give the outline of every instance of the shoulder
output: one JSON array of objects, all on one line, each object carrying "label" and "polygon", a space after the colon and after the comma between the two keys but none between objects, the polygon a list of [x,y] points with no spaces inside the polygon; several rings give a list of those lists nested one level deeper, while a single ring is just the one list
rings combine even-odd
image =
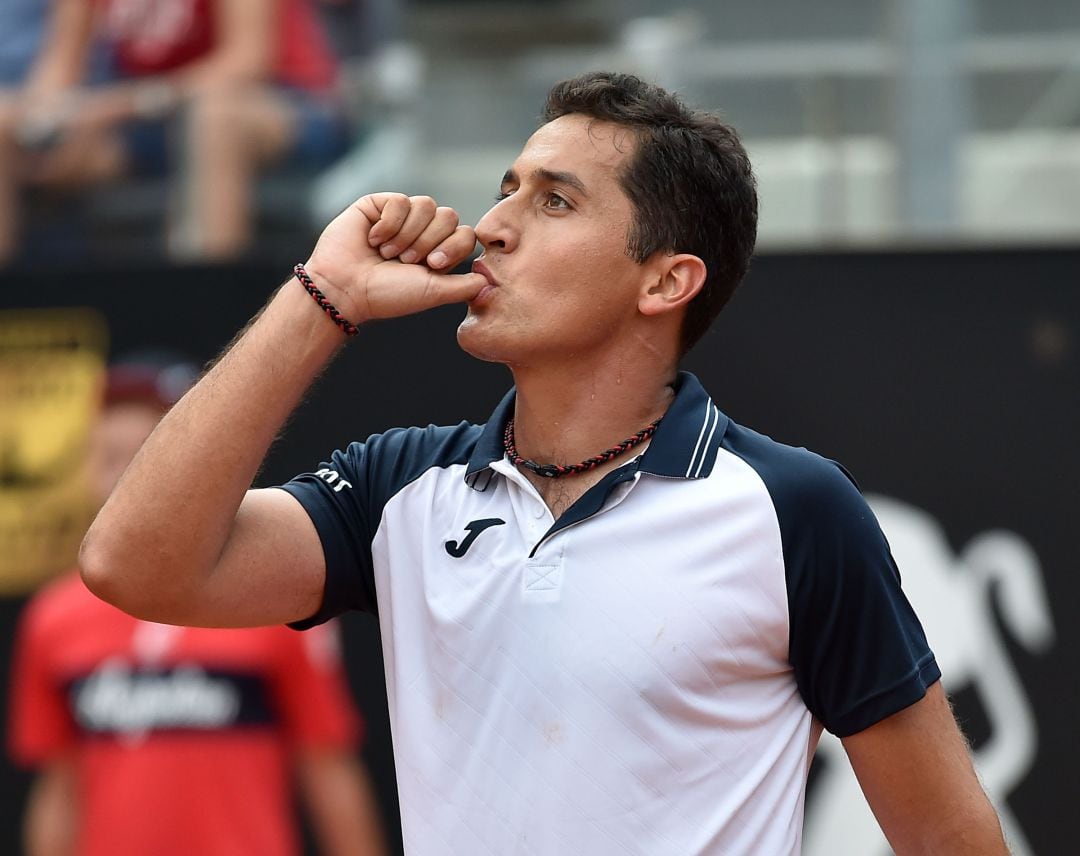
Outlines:
[{"label": "shoulder", "polygon": [[833,733],[843,736],[855,733],[916,702],[940,675],[921,626],[901,588],[900,575],[886,539],[874,515],[850,474],[840,464],[802,448],[787,446],[742,427],[732,425],[722,446],[754,469],[768,492],[781,537],[789,622],[788,655],[801,696],[809,709]]},{"label": "shoulder", "polygon": [[768,490],[782,527],[786,528],[801,523],[817,527],[830,524],[872,521],[872,515],[851,474],[840,464],[805,448],[786,445],[757,432],[731,422],[721,444],[723,449],[739,458],[756,472]]},{"label": "shoulder", "polygon": [[282,487],[296,498],[313,514],[320,508],[334,510],[329,514],[340,522],[350,520],[361,522],[370,535],[386,503],[433,469],[444,469],[468,463],[484,427],[462,422],[455,426],[434,426],[392,429],[336,451],[314,471],[299,475]]},{"label": "shoulder", "polygon": [[409,465],[425,467],[436,466],[447,466],[467,460],[484,426],[463,422],[454,426],[437,426],[394,428],[371,436],[364,441],[351,443],[346,450],[347,455],[354,458],[361,455],[382,457]]},{"label": "shoulder", "polygon": [[343,450],[334,454],[331,466],[341,466],[343,473],[359,478],[372,487],[378,486],[393,491],[413,481],[429,470],[436,468],[446,468],[468,462],[484,427],[465,422],[454,426],[437,426],[397,428],[371,436],[365,441],[352,443]]}]

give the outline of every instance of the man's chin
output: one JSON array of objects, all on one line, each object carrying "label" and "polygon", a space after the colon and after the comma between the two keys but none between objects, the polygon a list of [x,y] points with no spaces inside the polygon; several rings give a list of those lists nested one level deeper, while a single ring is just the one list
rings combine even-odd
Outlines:
[{"label": "man's chin", "polygon": [[499,340],[481,319],[470,312],[457,328],[457,341],[461,349],[478,360],[505,364],[511,361],[507,342]]}]

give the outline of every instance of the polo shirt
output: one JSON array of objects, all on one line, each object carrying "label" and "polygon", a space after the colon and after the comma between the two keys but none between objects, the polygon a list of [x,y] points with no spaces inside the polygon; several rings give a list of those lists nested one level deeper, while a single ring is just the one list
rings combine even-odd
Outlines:
[{"label": "polo shirt", "polygon": [[681,373],[671,406],[643,454],[606,475],[556,521],[532,485],[503,454],[502,434],[515,402],[511,389],[485,425],[394,429],[337,452],[318,469],[283,486],[307,509],[321,538],[327,569],[324,603],[303,628],[350,608],[374,612],[380,625],[406,851],[411,854],[737,854],[775,856],[799,853],[807,772],[822,725],[840,736],[853,734],[915,702],[941,674],[906,597],[885,538],[850,476],[835,463],[743,428],[721,413],[695,377]]}]

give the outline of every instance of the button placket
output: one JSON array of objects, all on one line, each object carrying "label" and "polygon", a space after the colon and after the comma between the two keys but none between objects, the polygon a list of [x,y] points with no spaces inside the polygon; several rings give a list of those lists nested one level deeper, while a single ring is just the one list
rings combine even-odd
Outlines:
[{"label": "button placket", "polygon": [[561,548],[551,551],[545,558],[535,557],[527,559],[522,567],[521,596],[524,602],[539,603],[553,603],[561,600],[564,564],[564,552]]}]

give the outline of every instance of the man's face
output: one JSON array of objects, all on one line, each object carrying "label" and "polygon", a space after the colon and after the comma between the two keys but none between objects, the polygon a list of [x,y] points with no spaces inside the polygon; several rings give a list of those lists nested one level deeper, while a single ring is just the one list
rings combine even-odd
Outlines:
[{"label": "man's face", "polygon": [[577,362],[612,346],[637,317],[637,295],[646,270],[627,255],[627,240],[632,221],[633,207],[618,182],[619,170],[634,153],[635,137],[626,128],[576,115],[565,115],[543,126],[530,139],[503,179],[497,204],[480,220],[475,230],[484,250],[480,262],[495,283],[470,303],[468,315],[458,330],[459,345],[475,356],[516,366]]}]

